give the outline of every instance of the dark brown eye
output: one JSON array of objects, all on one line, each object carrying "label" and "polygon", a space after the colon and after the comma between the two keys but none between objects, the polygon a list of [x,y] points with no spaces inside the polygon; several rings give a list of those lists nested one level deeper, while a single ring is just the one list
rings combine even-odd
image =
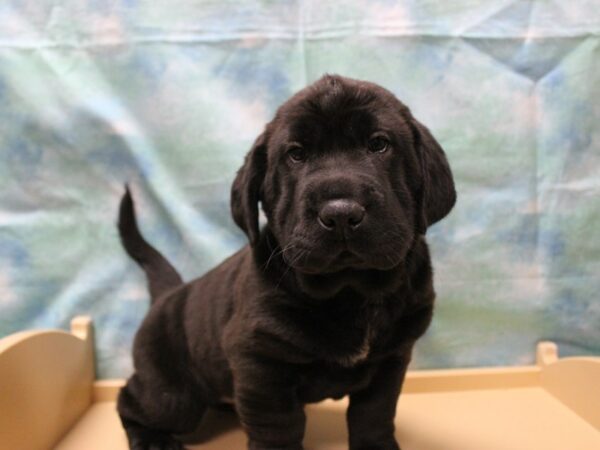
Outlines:
[{"label": "dark brown eye", "polygon": [[368,143],[368,147],[369,151],[376,153],[382,153],[387,150],[389,145],[389,141],[385,137],[381,136],[376,136],[371,138]]},{"label": "dark brown eye", "polygon": [[302,162],[306,160],[306,153],[305,149],[299,146],[292,146],[287,152],[288,157],[289,157],[292,162],[297,163]]}]

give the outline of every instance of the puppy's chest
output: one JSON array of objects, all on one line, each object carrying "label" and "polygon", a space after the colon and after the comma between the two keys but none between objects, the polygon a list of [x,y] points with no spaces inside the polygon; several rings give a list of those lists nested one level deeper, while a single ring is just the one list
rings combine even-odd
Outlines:
[{"label": "puppy's chest", "polygon": [[351,393],[365,388],[369,383],[375,370],[375,366],[366,364],[359,364],[354,367],[346,367],[336,366],[326,363],[314,364],[302,370],[301,381],[298,387],[298,391],[299,398],[302,402],[307,403],[318,402],[328,398],[339,399]]},{"label": "puppy's chest", "polygon": [[356,340],[359,342],[358,344],[342,345],[335,351],[331,352],[329,361],[334,362],[344,367],[352,367],[361,362],[365,361],[371,352],[372,350],[372,346],[376,331],[372,325],[366,324],[364,329],[353,331],[357,336]]},{"label": "puppy's chest", "polygon": [[323,336],[322,348],[328,350],[324,356],[325,362],[347,368],[354,367],[372,357],[381,350],[392,325],[391,319],[382,308],[371,308],[361,311],[353,317],[342,319],[336,325],[330,336]]},{"label": "puppy's chest", "polygon": [[393,345],[388,338],[393,334],[394,316],[384,309],[375,308],[356,316],[353,323],[336,324],[333,328],[337,334],[328,336],[326,341],[322,341],[322,348],[325,352],[319,360],[302,371],[302,382],[299,390],[300,398],[306,402],[316,402],[328,398],[338,399],[355,391],[360,390],[367,386],[380,361],[390,352],[394,351]]}]

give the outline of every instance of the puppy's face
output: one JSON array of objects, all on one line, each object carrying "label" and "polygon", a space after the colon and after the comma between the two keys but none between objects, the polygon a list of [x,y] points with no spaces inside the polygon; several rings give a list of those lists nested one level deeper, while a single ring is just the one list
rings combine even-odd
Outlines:
[{"label": "puppy's face", "polygon": [[427,226],[445,216],[453,205],[455,196],[451,175],[443,152],[425,128],[412,118],[408,109],[386,90],[376,85],[335,76],[326,76],[294,96],[280,107],[274,119],[257,140],[235,182],[232,191],[232,207],[234,219],[248,234],[252,244],[257,240],[257,202],[261,201],[271,230],[277,241],[284,261],[301,276],[347,274],[351,277],[358,271],[390,271],[401,264],[418,234],[424,234]]},{"label": "puppy's face", "polygon": [[268,160],[262,198],[271,229],[282,247],[284,260],[296,271],[310,273],[333,273],[348,269],[370,269],[387,270],[399,264],[413,240],[416,229],[415,204],[416,173],[419,169],[413,146],[413,136],[397,102],[383,91],[370,86],[350,84],[333,77],[293,98],[281,108],[272,126],[267,148]]}]

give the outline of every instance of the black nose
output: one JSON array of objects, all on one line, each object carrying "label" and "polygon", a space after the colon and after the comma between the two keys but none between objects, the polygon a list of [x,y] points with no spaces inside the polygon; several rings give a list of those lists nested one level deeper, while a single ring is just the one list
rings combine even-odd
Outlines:
[{"label": "black nose", "polygon": [[365,215],[365,209],[358,203],[352,200],[346,199],[338,199],[328,201],[324,204],[319,212],[318,219],[319,224],[324,228],[330,231],[335,230],[339,232],[344,232],[353,230],[359,227],[363,220]]}]

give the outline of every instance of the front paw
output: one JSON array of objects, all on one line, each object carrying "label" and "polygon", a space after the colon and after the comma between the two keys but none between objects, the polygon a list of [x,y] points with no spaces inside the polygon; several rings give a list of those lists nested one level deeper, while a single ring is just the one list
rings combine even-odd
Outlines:
[{"label": "front paw", "polygon": [[297,444],[282,446],[275,446],[267,444],[263,444],[255,441],[250,440],[248,444],[248,450],[303,450],[303,446],[301,444]]},{"label": "front paw", "polygon": [[350,450],[402,450],[394,438],[390,439],[385,441],[375,442],[363,442],[354,444],[350,444]]},{"label": "front paw", "polygon": [[153,433],[141,433],[132,438],[130,444],[130,450],[184,450],[183,444],[172,436],[167,434],[157,433],[151,432]]}]

